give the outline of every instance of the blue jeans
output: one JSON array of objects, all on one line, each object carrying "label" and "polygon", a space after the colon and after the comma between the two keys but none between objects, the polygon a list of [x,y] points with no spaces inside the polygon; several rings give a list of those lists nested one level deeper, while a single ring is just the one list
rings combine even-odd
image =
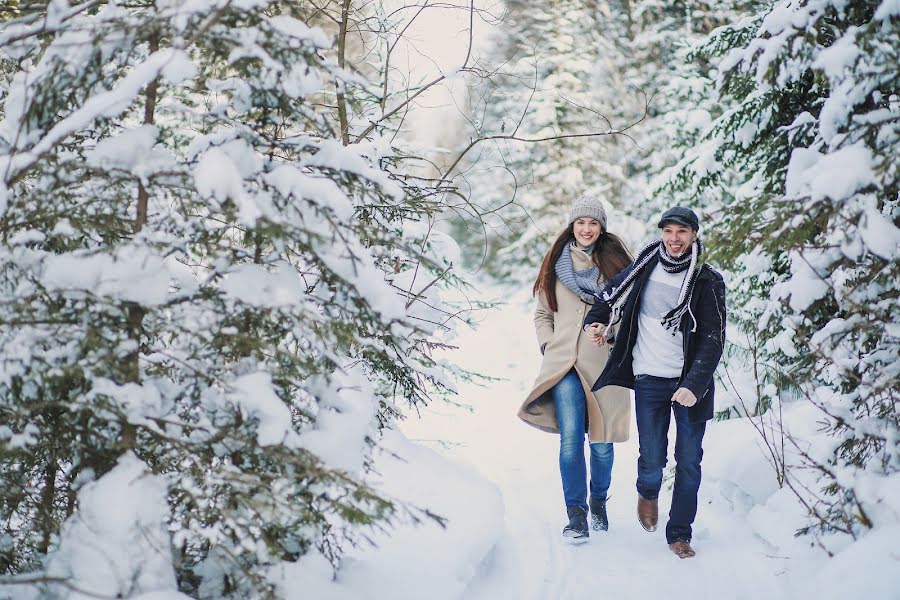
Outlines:
[{"label": "blue jeans", "polygon": [[646,499],[657,499],[661,487],[663,470],[667,461],[668,433],[670,417],[674,411],[676,426],[675,458],[676,462],[675,480],[669,518],[666,528],[667,542],[690,541],[692,536],[692,526],[697,512],[697,497],[701,479],[702,441],[707,423],[690,423],[687,408],[670,400],[677,388],[678,379],[669,379],[639,374],[635,379],[635,409],[639,440],[639,451],[637,485],[637,492]]},{"label": "blue jeans", "polygon": [[[587,491],[584,446],[586,418],[586,400],[583,386],[573,367],[551,390],[551,395],[554,401],[560,432],[559,464],[566,507],[580,506],[587,511],[588,507],[586,500]],[[590,492],[593,499],[605,502],[610,484],[614,455],[612,443],[590,443]]]}]

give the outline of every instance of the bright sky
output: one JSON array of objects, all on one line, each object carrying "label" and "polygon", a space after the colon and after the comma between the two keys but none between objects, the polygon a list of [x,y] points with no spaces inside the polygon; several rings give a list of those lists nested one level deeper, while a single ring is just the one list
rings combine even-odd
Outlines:
[{"label": "bright sky", "polygon": [[[461,66],[466,57],[469,41],[470,15],[468,2],[464,0],[449,0],[437,3],[432,0],[418,0],[417,6],[429,5],[425,9],[413,8],[403,11],[406,22],[415,17],[397,46],[391,62],[404,74],[410,74],[412,83],[430,81],[442,74],[449,75]],[[420,107],[409,119],[408,123],[416,141],[423,144],[439,143],[443,133],[458,127],[461,118],[456,105],[462,108],[465,101],[465,88],[460,81],[445,81],[431,89],[417,99]],[[503,6],[498,0],[475,0],[475,8],[483,12],[474,15],[474,39],[472,56],[469,61],[470,66],[486,51],[493,22],[502,14]],[[397,6],[416,6],[399,0],[393,0]]]}]

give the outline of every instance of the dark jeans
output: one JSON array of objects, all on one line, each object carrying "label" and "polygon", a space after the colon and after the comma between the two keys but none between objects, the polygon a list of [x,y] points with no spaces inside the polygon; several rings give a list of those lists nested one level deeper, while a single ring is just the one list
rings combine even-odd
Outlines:
[{"label": "dark jeans", "polygon": [[692,536],[692,526],[697,512],[697,497],[701,479],[702,441],[707,423],[690,423],[687,408],[670,400],[677,388],[678,379],[669,379],[639,374],[635,379],[635,409],[639,440],[639,451],[637,485],[637,492],[646,499],[657,499],[661,487],[663,471],[667,461],[668,432],[671,413],[675,414],[676,430],[675,455],[676,464],[674,488],[666,531],[667,542],[690,541]]},{"label": "dark jeans", "polygon": [[[586,408],[586,397],[580,380],[573,367],[551,390],[560,430],[560,441],[559,464],[566,507],[579,506],[587,510],[586,496],[587,492],[585,455],[584,451]],[[605,502],[610,484],[614,455],[612,443],[590,443],[590,497]]]}]

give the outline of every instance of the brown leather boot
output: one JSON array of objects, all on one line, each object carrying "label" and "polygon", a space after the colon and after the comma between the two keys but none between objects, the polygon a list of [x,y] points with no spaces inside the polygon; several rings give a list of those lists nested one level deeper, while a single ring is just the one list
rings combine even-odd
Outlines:
[{"label": "brown leather boot", "polygon": [[694,557],[696,553],[687,541],[677,541],[670,544],[669,546],[673,553],[681,559]]},{"label": "brown leather boot", "polygon": [[640,524],[646,531],[651,532],[656,531],[658,520],[658,499],[649,500],[644,498],[639,494],[637,506],[637,514]]}]

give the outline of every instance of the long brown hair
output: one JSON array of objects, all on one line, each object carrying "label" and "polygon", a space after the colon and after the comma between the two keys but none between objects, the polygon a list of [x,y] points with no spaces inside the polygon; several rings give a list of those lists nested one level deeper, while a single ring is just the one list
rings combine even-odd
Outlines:
[{"label": "long brown hair", "polygon": [[[633,258],[621,238],[607,231],[603,230],[595,243],[591,255],[594,264],[598,269],[603,279],[607,282],[631,263]],[[567,226],[558,236],[543,260],[536,280],[533,286],[533,295],[544,292],[547,298],[550,309],[555,312],[559,309],[555,291],[557,279],[555,266],[566,244],[571,243],[574,239],[574,223]]]}]

